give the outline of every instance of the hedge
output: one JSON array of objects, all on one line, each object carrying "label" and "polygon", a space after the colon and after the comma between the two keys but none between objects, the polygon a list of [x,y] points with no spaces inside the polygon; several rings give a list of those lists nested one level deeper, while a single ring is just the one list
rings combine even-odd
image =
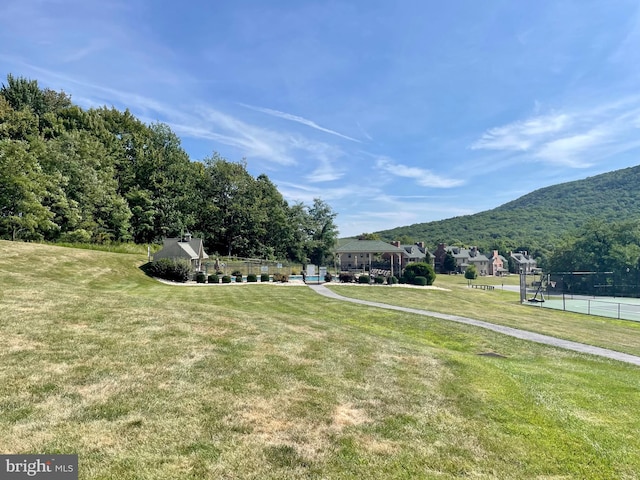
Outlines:
[{"label": "hedge", "polygon": [[339,274],[339,281],[343,283],[350,283],[355,282],[355,277],[353,273],[347,272],[343,272]]},{"label": "hedge", "polygon": [[178,282],[185,282],[189,279],[191,272],[191,266],[189,262],[185,260],[165,258],[150,263],[149,271],[152,276]]}]

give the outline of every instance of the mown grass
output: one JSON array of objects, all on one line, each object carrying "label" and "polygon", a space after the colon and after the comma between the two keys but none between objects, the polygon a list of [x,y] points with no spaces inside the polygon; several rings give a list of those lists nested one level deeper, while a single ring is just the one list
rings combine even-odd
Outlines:
[{"label": "mown grass", "polygon": [[[0,451],[8,453],[79,453],[81,479],[243,478],[268,479],[321,478],[634,478],[640,469],[639,373],[636,367],[523,342],[472,327],[324,299],[305,287],[265,285],[178,287],[161,284],[144,276],[137,268],[145,257],[0,241]],[[477,355],[498,351],[504,358]]]},{"label": "mown grass", "polygon": [[438,276],[434,285],[445,290],[409,288],[400,286],[369,286],[333,285],[329,287],[337,293],[349,297],[443,313],[453,314],[536,332],[636,355],[640,355],[640,322],[627,321],[540,308],[536,306],[521,305],[519,301],[519,293],[500,289],[500,279],[482,278],[483,283],[495,282],[497,288],[492,291],[469,288],[465,279],[454,276]]},{"label": "mown grass", "polygon": [[147,255],[149,249],[152,254],[156,252],[162,248],[162,246],[157,244],[137,244],[130,242],[110,242],[101,244],[97,243],[65,242],[57,242],[49,245],[52,245],[87,250],[101,251],[115,253],[134,254]]}]

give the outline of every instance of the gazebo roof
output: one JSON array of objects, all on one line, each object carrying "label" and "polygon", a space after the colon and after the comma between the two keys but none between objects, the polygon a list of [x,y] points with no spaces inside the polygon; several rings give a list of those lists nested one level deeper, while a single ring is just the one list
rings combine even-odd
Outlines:
[{"label": "gazebo roof", "polygon": [[348,253],[370,253],[374,254],[391,253],[400,254],[404,256],[408,256],[407,252],[404,249],[379,240],[354,240],[347,243],[336,249],[335,252],[339,254]]}]

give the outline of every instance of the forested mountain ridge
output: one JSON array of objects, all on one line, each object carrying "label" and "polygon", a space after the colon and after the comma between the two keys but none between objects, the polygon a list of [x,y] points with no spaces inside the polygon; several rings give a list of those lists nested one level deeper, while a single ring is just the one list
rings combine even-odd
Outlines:
[{"label": "forested mountain ridge", "polygon": [[609,223],[640,219],[640,165],[579,180],[542,188],[491,210],[475,214],[431,222],[417,224],[376,232],[383,239],[389,241],[400,239],[425,242],[429,248],[434,248],[438,243],[470,245],[478,246],[482,251],[499,250],[502,254],[512,250],[526,249],[541,259],[546,258],[559,244],[566,235],[571,234],[592,220],[599,219]]},{"label": "forested mountain ridge", "polygon": [[0,238],[15,240],[94,243],[123,242],[150,243],[188,231],[203,238],[208,252],[236,256],[286,259],[321,264],[332,248],[338,232],[333,221],[336,215],[326,203],[317,198],[310,207],[300,203],[289,205],[266,175],[253,176],[248,173],[245,162],[230,162],[215,153],[201,161],[192,161],[182,147],[178,138],[165,123],[144,124],[128,111],[104,107],[85,110],[74,104],[66,93],[40,88],[36,81],[10,75],[0,89]]}]

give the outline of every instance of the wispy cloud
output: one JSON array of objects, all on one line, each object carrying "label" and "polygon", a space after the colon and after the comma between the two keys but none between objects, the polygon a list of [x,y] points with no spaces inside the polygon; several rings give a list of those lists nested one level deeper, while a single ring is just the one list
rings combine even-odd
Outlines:
[{"label": "wispy cloud", "polygon": [[465,181],[458,179],[448,178],[435,174],[429,170],[395,163],[390,159],[386,157],[379,157],[376,162],[377,168],[395,176],[414,179],[417,184],[424,187],[439,188],[450,188],[462,185]]},{"label": "wispy cloud", "polygon": [[593,165],[587,152],[596,146],[600,145],[607,136],[604,132],[598,130],[594,130],[583,134],[579,134],[561,138],[548,142],[542,146],[536,154],[536,156],[548,161],[549,163],[576,168],[586,168]]},{"label": "wispy cloud", "polygon": [[108,46],[108,42],[104,40],[92,40],[86,45],[84,45],[79,48],[74,48],[68,53],[64,55],[63,62],[74,62],[78,61],[95,54]]},{"label": "wispy cloud", "polygon": [[640,98],[636,96],[629,96],[559,113],[536,115],[525,120],[490,129],[469,147],[473,150],[491,150],[512,154],[511,162],[517,160],[540,161],[554,165],[572,168],[586,168],[591,167],[611,156],[637,147],[634,130],[640,117]]},{"label": "wispy cloud", "polygon": [[326,201],[338,201],[346,198],[366,200],[372,197],[376,197],[380,193],[378,189],[370,187],[366,187],[354,189],[352,186],[346,185],[336,187],[326,188],[314,184],[296,183],[285,180],[278,180],[277,178],[273,181],[278,187],[278,189],[288,201],[311,203],[314,198],[321,198]]},{"label": "wispy cloud", "polygon": [[199,115],[190,119],[190,124],[200,128],[208,138],[239,149],[242,153],[250,158],[257,157],[283,165],[292,165],[297,163],[291,151],[293,147],[294,139],[291,135],[281,133],[276,131],[250,124],[230,115],[212,108],[208,108],[199,110]]},{"label": "wispy cloud", "polygon": [[352,141],[362,143],[356,139],[319,125],[313,121],[299,116],[276,110],[248,105],[240,103],[240,105],[246,108],[280,118],[305,125],[314,129],[327,133]]},{"label": "wispy cloud", "polygon": [[478,140],[471,145],[471,149],[476,150],[481,149],[504,150],[526,151],[535,146],[539,140],[564,129],[571,123],[571,118],[566,114],[553,114],[547,115],[535,116],[523,121],[518,121],[504,126],[493,128],[484,133]]},{"label": "wispy cloud", "polygon": [[368,139],[369,141],[373,141],[374,140],[372,136],[364,129],[360,123],[361,122],[357,122],[357,125],[360,130],[360,131],[364,137]]}]

